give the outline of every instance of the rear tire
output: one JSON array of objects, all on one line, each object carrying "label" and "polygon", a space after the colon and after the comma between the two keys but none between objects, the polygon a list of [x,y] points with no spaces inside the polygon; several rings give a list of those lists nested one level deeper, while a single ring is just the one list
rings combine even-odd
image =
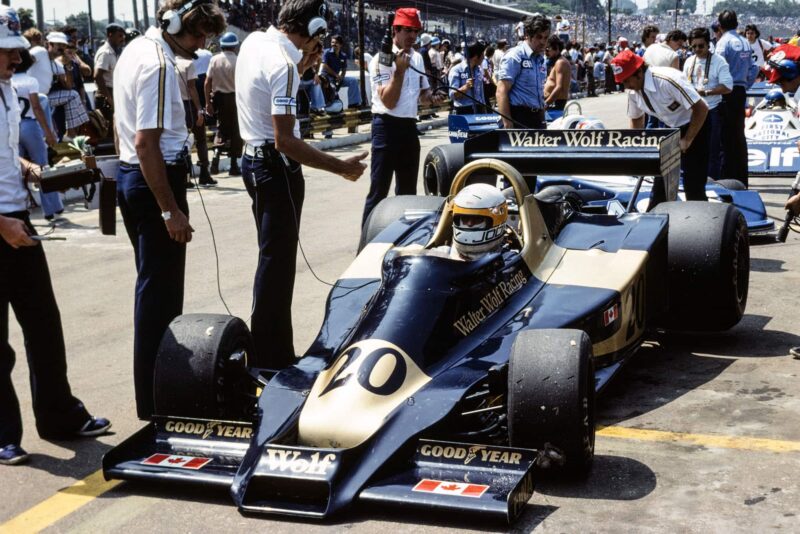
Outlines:
[{"label": "rear tire", "polygon": [[445,199],[437,196],[402,195],[400,196],[388,197],[381,201],[372,211],[366,221],[362,230],[358,247],[358,253],[381,232],[404,215],[407,210],[436,211],[441,209]]},{"label": "rear tire", "polygon": [[429,151],[424,161],[423,174],[423,182],[425,194],[436,196],[448,196],[453,179],[457,173],[464,165],[464,144],[457,143],[437,146]]},{"label": "rear tire", "polygon": [[565,457],[563,471],[580,476],[587,475],[593,462],[595,438],[595,388],[591,341],[586,333],[579,330],[557,329],[542,329],[521,331],[513,344],[508,373],[508,425],[510,446],[542,450],[548,443],[563,452]]},{"label": "rear tire", "polygon": [[247,354],[253,354],[253,345],[250,333],[245,323],[239,318],[226,315],[208,314],[187,314],[175,318],[170,324],[162,339],[156,358],[154,373],[154,400],[155,414],[209,419],[248,420],[253,411],[255,390],[255,385],[243,372],[248,362],[235,362],[230,359],[232,354],[243,351]]},{"label": "rear tire", "polygon": [[750,262],[748,233],[745,218],[737,208],[731,204],[694,201],[660,203],[652,212],[669,214],[668,247],[668,292],[669,304],[667,314],[659,321],[664,328],[692,331],[717,331],[730,329],[740,321],[745,311],[749,286],[749,268]]}]

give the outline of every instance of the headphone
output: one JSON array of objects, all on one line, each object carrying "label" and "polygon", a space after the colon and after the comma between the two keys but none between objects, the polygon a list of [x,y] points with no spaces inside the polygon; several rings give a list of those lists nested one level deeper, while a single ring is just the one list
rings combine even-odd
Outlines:
[{"label": "headphone", "polygon": [[328,8],[327,4],[324,0],[319,7],[318,14],[311,17],[306,24],[307,33],[311,39],[323,35],[327,32],[328,28],[327,20],[328,16]]},{"label": "headphone", "polygon": [[160,28],[164,31],[171,35],[178,34],[182,28],[182,17],[188,12],[201,5],[213,3],[213,0],[191,0],[176,10],[167,10],[162,16],[160,22]]},{"label": "headphone", "polygon": [[794,61],[786,59],[782,59],[778,61],[768,60],[767,63],[771,68],[779,72],[782,79],[789,81],[793,80],[799,76],[800,76],[800,70]]}]

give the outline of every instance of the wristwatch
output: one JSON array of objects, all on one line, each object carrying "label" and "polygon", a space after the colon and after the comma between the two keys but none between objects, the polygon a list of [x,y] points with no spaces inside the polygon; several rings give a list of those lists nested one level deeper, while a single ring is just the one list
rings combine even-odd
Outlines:
[{"label": "wristwatch", "polygon": [[169,211],[163,211],[161,214],[161,216],[165,222],[171,219],[171,212]]}]

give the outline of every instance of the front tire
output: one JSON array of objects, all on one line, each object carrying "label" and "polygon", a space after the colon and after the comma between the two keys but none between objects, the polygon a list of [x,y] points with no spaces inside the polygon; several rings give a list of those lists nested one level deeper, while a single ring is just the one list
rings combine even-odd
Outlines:
[{"label": "front tire", "polygon": [[508,373],[508,424],[510,445],[541,450],[548,444],[564,452],[565,462],[562,470],[582,477],[589,472],[593,462],[595,438],[595,389],[591,342],[587,334],[581,330],[558,329],[543,329],[521,331],[513,344]]},{"label": "front tire", "polygon": [[441,196],[449,195],[450,187],[456,174],[465,165],[464,144],[457,143],[453,144],[436,146],[429,151],[424,161],[423,172],[423,187],[426,195]]}]

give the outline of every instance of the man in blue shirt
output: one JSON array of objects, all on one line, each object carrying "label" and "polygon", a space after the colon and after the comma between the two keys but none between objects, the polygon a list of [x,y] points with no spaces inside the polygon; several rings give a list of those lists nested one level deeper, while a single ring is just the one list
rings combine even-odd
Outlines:
[{"label": "man in blue shirt", "polygon": [[480,113],[486,112],[485,105],[483,78],[481,67],[485,45],[480,42],[473,41],[466,46],[467,62],[460,62],[451,69],[448,78],[448,83],[450,87],[449,95],[453,103],[453,113],[458,115]]},{"label": "man in blue shirt", "polygon": [[733,82],[733,88],[731,92],[723,96],[724,114],[722,133],[723,150],[724,156],[721,177],[725,179],[736,179],[748,186],[748,153],[744,130],[746,90],[755,80],[758,70],[752,57],[752,52],[749,42],[737,33],[738,22],[736,13],[731,10],[723,10],[717,18],[723,35],[716,44],[715,53],[722,56],[727,62]]},{"label": "man in blue shirt", "polygon": [[348,55],[344,50],[344,39],[339,35],[334,35],[331,40],[331,47],[324,51],[322,62],[322,73],[332,86],[337,87],[345,86],[348,90],[348,107],[359,107],[361,104],[361,98],[359,81],[353,77],[346,77]]},{"label": "man in blue shirt", "polygon": [[513,121],[503,118],[503,127],[508,128],[524,126],[539,129],[545,127],[544,114],[544,86],[547,72],[543,52],[550,34],[551,22],[541,14],[524,18],[522,22],[524,37],[517,46],[508,51],[503,58],[496,76],[498,85],[496,94],[498,111]]}]

